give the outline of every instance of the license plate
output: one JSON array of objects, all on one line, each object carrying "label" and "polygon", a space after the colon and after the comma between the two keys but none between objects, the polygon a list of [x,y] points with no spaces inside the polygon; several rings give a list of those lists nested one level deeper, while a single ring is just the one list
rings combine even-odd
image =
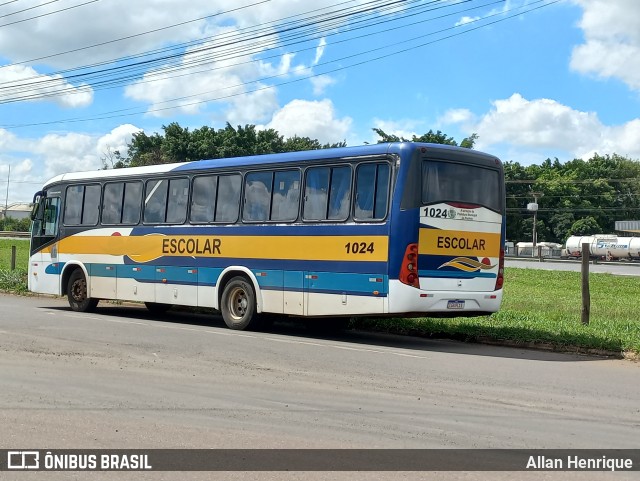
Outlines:
[{"label": "license plate", "polygon": [[465,304],[465,300],[449,300],[447,303],[447,309],[464,309]]}]

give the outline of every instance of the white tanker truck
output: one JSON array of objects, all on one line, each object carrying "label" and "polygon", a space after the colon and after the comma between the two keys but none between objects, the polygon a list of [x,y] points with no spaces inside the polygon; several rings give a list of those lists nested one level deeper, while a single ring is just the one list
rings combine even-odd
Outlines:
[{"label": "white tanker truck", "polygon": [[592,236],[572,236],[567,239],[566,246],[566,255],[570,257],[581,257],[583,243],[589,244],[590,257],[603,258],[607,260],[620,259],[640,259],[640,237],[621,237],[613,235],[594,235]]}]

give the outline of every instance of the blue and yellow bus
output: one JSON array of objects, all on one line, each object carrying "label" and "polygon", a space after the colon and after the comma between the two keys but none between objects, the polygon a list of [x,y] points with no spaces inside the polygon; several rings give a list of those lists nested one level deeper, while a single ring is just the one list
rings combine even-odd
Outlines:
[{"label": "blue and yellow bus", "polygon": [[505,228],[505,192],[503,168],[499,158],[469,149],[440,145],[407,142],[219,159],[101,171],[66,173],[49,180],[34,197],[28,288],[34,292],[67,296],[73,311],[91,311],[102,300],[141,301],[152,311],[162,311],[174,305],[207,307],[219,310],[231,329],[257,329],[267,314],[327,318],[359,316],[480,315],[498,311],[502,299]]}]

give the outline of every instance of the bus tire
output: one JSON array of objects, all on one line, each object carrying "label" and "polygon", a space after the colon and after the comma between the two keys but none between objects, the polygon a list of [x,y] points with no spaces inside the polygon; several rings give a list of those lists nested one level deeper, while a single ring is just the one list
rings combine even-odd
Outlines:
[{"label": "bus tire", "polygon": [[254,329],[259,328],[259,318],[256,314],[256,296],[252,285],[245,277],[235,276],[225,285],[221,300],[221,314],[226,325],[231,329],[237,330]]},{"label": "bus tire", "polygon": [[144,302],[145,306],[150,313],[155,314],[162,314],[168,311],[172,306],[172,304],[161,303],[151,302]]},{"label": "bus tire", "polygon": [[98,304],[99,299],[92,298],[88,297],[87,284],[83,271],[80,269],[76,269],[70,276],[67,286],[67,294],[69,305],[73,311],[82,312],[92,312]]}]

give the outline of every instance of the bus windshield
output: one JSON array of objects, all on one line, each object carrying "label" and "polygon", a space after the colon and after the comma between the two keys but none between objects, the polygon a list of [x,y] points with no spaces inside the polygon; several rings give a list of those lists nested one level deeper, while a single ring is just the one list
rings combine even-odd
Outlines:
[{"label": "bus windshield", "polygon": [[423,205],[445,202],[453,202],[483,206],[501,214],[502,209],[500,176],[498,171],[491,169],[473,165],[433,160],[424,160],[422,164],[422,199]]}]

